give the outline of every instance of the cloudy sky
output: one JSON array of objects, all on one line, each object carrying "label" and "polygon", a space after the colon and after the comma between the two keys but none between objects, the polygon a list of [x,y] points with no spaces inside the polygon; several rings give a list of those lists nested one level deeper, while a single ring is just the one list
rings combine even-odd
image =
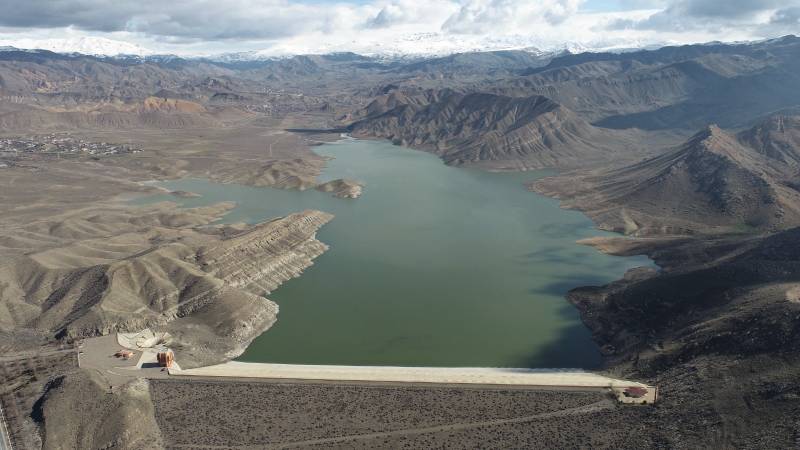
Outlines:
[{"label": "cloudy sky", "polygon": [[311,53],[334,51],[422,53],[444,53],[461,50],[536,47],[547,50],[568,47],[596,49],[636,47],[662,44],[763,39],[789,34],[800,34],[800,0],[337,0],[0,0],[0,45],[77,51],[146,53],[151,52],[190,55],[245,51],[256,51],[271,55]]}]

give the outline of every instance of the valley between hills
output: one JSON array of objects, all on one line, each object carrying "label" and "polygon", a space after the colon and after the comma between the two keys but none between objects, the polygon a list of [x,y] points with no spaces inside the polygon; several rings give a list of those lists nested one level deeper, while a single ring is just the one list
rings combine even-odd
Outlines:
[{"label": "valley between hills", "polygon": [[[383,61],[350,53],[222,63],[204,59],[112,58],[38,51],[0,50],[0,360],[3,389],[0,395],[14,448],[158,448],[277,445],[416,448],[450,444],[461,447],[790,448],[800,436],[800,123],[800,37],[790,36],[756,43],[694,45],[619,53],[590,53],[535,56],[523,51],[474,53],[409,61]],[[227,202],[197,207],[180,207],[180,200],[197,196],[194,192],[166,189],[153,182],[188,179],[272,189],[318,190],[343,202],[359,202],[371,189],[354,178],[320,179],[329,160],[314,151],[317,145],[338,141],[343,133],[361,139],[383,140],[438,156],[448,166],[501,172],[553,170],[521,187],[558,200],[562,207],[583,212],[601,230],[619,233],[580,241],[610,256],[646,255],[659,266],[634,268],[620,279],[601,286],[570,286],[564,302],[577,310],[603,357],[602,373],[659,386],[661,401],[650,407],[622,407],[595,393],[405,386],[286,384],[136,378],[120,382],[101,372],[77,367],[82,340],[148,328],[163,335],[183,369],[234,360],[281,316],[269,295],[288,280],[299,277],[330,248],[316,233],[337,218],[325,211],[304,210],[252,224],[219,221],[236,206]],[[289,419],[276,424],[258,406],[269,402]],[[220,416],[237,432],[202,425]],[[138,199],[167,194],[175,200],[139,205]],[[388,420],[378,412],[386,397],[396,403]]]}]

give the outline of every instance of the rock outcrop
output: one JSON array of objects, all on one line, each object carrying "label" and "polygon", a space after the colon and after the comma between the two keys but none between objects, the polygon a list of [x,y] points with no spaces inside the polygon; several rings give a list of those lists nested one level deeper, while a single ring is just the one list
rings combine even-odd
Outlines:
[{"label": "rock outcrop", "polygon": [[324,165],[324,159],[304,159],[296,158],[287,160],[273,160],[259,164],[255,164],[245,167],[238,166],[228,167],[219,167],[212,176],[212,180],[227,183],[235,183],[259,187],[266,186],[278,188],[306,190],[315,187],[317,183],[316,177],[320,174]]},{"label": "rock outcrop", "polygon": [[362,193],[362,185],[357,181],[346,179],[337,179],[319,185],[315,188],[322,192],[327,192],[332,193],[333,196],[339,198],[347,198],[354,199],[360,197]]}]

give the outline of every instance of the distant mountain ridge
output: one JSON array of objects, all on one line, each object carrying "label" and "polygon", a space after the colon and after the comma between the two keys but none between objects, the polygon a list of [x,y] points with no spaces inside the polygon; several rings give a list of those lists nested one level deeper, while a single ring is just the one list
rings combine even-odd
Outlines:
[{"label": "distant mountain ridge", "polygon": [[[562,164],[540,147],[564,147],[558,152],[576,160],[598,152],[585,151],[588,133],[592,148],[604,148],[610,130],[639,130],[677,132],[684,137],[711,122],[726,128],[745,127],[775,111],[788,111],[800,104],[800,38],[789,36],[780,39],[742,44],[704,44],[622,53],[547,54],[532,49],[452,54],[446,57],[389,60],[346,52],[253,60],[249,56],[218,61],[207,58],[184,58],[168,55],[123,55],[112,57],[56,53],[44,50],[26,51],[10,48],[0,51],[0,110],[17,110],[20,103],[35,108],[69,109],[86,102],[135,103],[162,92],[171,98],[193,101],[206,107],[233,108],[251,112],[322,111],[353,120],[363,119],[361,109],[389,86],[412,102],[428,102],[422,92],[450,89],[465,93],[493,95],[493,107],[502,107],[503,99],[545,97],[560,105],[570,116],[586,122],[565,131],[581,138],[553,135],[540,145],[519,133],[506,140],[493,136],[499,148],[515,149],[506,156],[488,148],[490,141],[480,143],[464,134],[446,137],[452,130],[443,130],[438,146],[466,145],[471,149],[458,155],[451,149],[445,156],[455,164],[488,161],[515,161],[506,167],[530,168]],[[434,142],[430,137],[393,134],[409,142],[423,138],[425,146]],[[6,123],[22,123],[13,118],[5,118]],[[501,120],[515,120],[505,113]],[[414,126],[414,122],[406,120],[403,126]],[[536,152],[541,158],[526,159]]]},{"label": "distant mountain ridge", "polygon": [[542,67],[533,67],[518,77],[485,81],[475,89],[513,96],[546,95],[598,126],[619,129],[636,128],[650,130],[682,129],[690,132],[713,122],[727,128],[750,126],[756,118],[800,105],[800,38],[792,35],[781,38],[758,42],[727,44],[717,43],[668,47],[652,50],[617,53],[587,53],[558,56]]}]

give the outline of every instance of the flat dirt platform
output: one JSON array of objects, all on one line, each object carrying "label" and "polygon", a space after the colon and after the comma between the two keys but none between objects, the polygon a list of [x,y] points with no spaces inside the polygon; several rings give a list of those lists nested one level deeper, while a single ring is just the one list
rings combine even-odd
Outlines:
[{"label": "flat dirt platform", "polygon": [[[150,380],[158,424],[168,448],[528,448],[584,447],[624,448],[631,444],[630,423],[637,423],[651,408],[619,407],[610,395],[599,390],[575,390],[557,391],[511,387],[430,386],[211,380],[185,379]],[[647,444],[637,437],[636,445]],[[609,430],[598,434],[597,429]]]}]

